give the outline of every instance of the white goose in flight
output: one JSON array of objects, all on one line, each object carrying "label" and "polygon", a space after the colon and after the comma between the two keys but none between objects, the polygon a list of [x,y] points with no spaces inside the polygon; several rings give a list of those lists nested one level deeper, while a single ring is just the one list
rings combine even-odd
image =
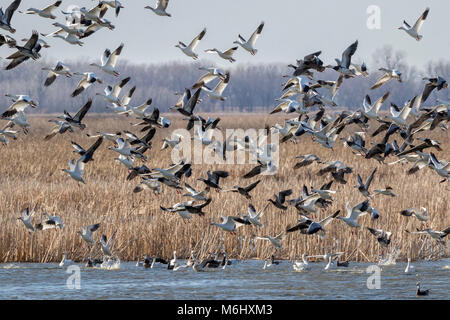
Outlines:
[{"label": "white goose in flight", "polygon": [[123,87],[129,82],[131,78],[127,77],[113,87],[109,86],[104,90],[104,94],[102,93],[97,93],[95,94],[101,96],[108,102],[113,103],[120,106],[121,102],[119,98],[119,95]]},{"label": "white goose in flight", "polygon": [[248,41],[247,41],[239,34],[238,36],[240,41],[234,41],[234,43],[239,45],[247,51],[254,55],[258,52],[256,48],[254,48],[256,41],[261,33],[263,29],[264,25],[264,22],[261,22],[261,23],[252,35]]},{"label": "white goose in flight", "polygon": [[383,76],[370,88],[372,90],[377,88],[381,86],[385,83],[392,79],[397,79],[401,84],[402,80],[402,78],[401,80],[402,73],[395,69],[380,68],[379,71],[381,71],[385,72]]},{"label": "white goose in flight", "polygon": [[26,208],[21,214],[23,215],[17,219],[20,220],[21,220],[30,233],[35,231],[35,229],[31,221],[32,218],[35,213],[34,209],[33,211],[32,209],[31,212],[29,208]]},{"label": "white goose in flight", "polygon": [[175,45],[175,47],[177,47],[186,55],[193,58],[194,60],[198,60],[198,55],[194,51],[198,44],[203,38],[206,33],[206,28],[204,28],[191,42],[187,47],[183,42],[179,41],[179,44]]},{"label": "white goose in flight", "polygon": [[2,11],[4,10],[0,8],[0,28],[1,28],[12,33],[15,33],[16,29],[12,28],[10,22],[11,24],[11,19],[14,13],[17,9],[19,6],[21,2],[21,0],[15,0],[8,6],[5,12]]},{"label": "white goose in flight", "polygon": [[148,6],[144,7],[147,9],[149,9],[151,10],[156,14],[160,16],[166,16],[171,17],[171,14],[166,12],[167,7],[169,2],[169,0],[157,0],[156,7],[157,8],[155,8]]},{"label": "white goose in flight", "polygon": [[350,207],[349,203],[347,201],[346,207],[347,215],[346,217],[338,216],[337,218],[344,221],[345,223],[351,227],[355,227],[357,228],[361,227],[357,224],[357,220],[359,216],[363,214],[368,208],[368,200],[365,201],[353,207]]},{"label": "white goose in flight", "polygon": [[82,77],[73,93],[72,92],[71,97],[75,97],[81,93],[89,87],[94,83],[97,82],[101,84],[103,83],[101,79],[99,79],[97,75],[95,73],[89,72],[81,73],[75,72],[74,75],[81,75]]},{"label": "white goose in flight", "polygon": [[[61,218],[57,216],[53,216],[48,213],[49,212],[45,212],[41,215],[45,216],[46,216],[46,220],[34,226],[37,230],[56,229],[56,228],[63,229],[64,227],[64,223],[63,223]],[[41,217],[42,220],[42,216]]]},{"label": "white goose in flight", "polygon": [[270,241],[271,244],[276,248],[282,249],[282,245],[281,242],[285,239],[287,234],[286,231],[284,231],[279,234],[273,237],[271,236],[257,236],[253,239],[265,240]]},{"label": "white goose in flight", "polygon": [[225,101],[226,98],[222,96],[223,93],[229,82],[230,77],[230,73],[228,72],[227,71],[225,79],[220,81],[215,88],[211,90],[207,87],[203,85],[202,90],[210,97],[218,100]]},{"label": "white goose in flight", "polygon": [[355,52],[356,52],[358,44],[358,40],[357,40],[349,46],[342,54],[342,56],[341,60],[337,59],[335,59],[337,63],[337,66],[333,67],[334,66],[328,66],[345,76],[353,77],[356,73],[355,69],[350,68],[351,63],[351,59]]},{"label": "white goose in flight", "polygon": [[116,77],[120,75],[115,69],[118,57],[121,53],[122,50],[124,46],[123,42],[117,49],[112,52],[108,49],[106,49],[101,58],[101,65],[99,65],[95,63],[92,63],[89,65],[97,67],[103,71],[109,74],[116,76]]},{"label": "white goose in flight", "polygon": [[222,221],[221,223],[213,222],[210,224],[216,226],[228,232],[235,233],[235,232],[237,228],[246,224],[250,224],[248,223],[241,218],[236,216],[229,216],[225,217],[223,216],[221,217]]},{"label": "white goose in flight", "polygon": [[75,180],[84,184],[85,184],[85,182],[82,177],[82,176],[84,169],[85,164],[82,162],[82,158],[80,158],[75,163],[73,159],[69,162],[69,170],[65,168],[61,170],[67,173]]},{"label": "white goose in flight", "polygon": [[391,105],[390,111],[391,115],[388,115],[387,118],[391,120],[396,124],[400,126],[406,127],[407,126],[407,122],[406,121],[415,103],[417,96],[416,96],[412,99],[411,99],[409,103],[403,107],[403,108],[400,112],[396,112],[394,107],[392,106]]},{"label": "white goose in flight", "polygon": [[96,231],[100,226],[100,222],[96,224],[87,226],[88,227],[81,228],[81,231],[77,231],[77,233],[81,235],[82,239],[86,241],[89,245],[93,245],[95,244],[95,240],[93,240],[92,235],[92,233]]},{"label": "white goose in flight", "polygon": [[412,28],[404,19],[402,26],[397,29],[402,30],[403,30],[409,35],[419,41],[421,40],[423,36],[418,34],[421,27],[422,27],[423,23],[426,19],[430,9],[426,7],[426,9],[418,19]]},{"label": "white goose in flight", "polygon": [[378,113],[381,107],[388,97],[389,97],[390,93],[389,91],[381,97],[373,104],[372,103],[369,95],[366,95],[363,101],[363,109],[361,109],[361,113],[368,118],[377,120],[379,117]]},{"label": "white goose in flight", "polygon": [[208,53],[213,53],[215,52],[223,59],[227,60],[232,63],[236,61],[233,57],[232,57],[234,53],[238,48],[239,47],[233,47],[223,52],[217,49],[218,48],[208,49],[204,51]]},{"label": "white goose in flight", "polygon": [[[224,80],[226,76],[220,69],[211,67],[211,68],[200,67],[199,70],[204,70],[208,72],[202,76],[192,87],[191,89],[193,90],[201,87],[219,77],[222,80]],[[179,100],[184,102],[184,104],[186,104],[190,97],[190,91],[186,101],[184,101],[185,97],[184,96]],[[186,90],[185,93],[186,94],[189,90]]]},{"label": "white goose in flight", "polygon": [[38,103],[33,100],[30,96],[26,95],[17,95],[5,94],[5,96],[12,98],[13,102],[14,103],[10,105],[6,111],[1,114],[1,118],[12,116],[17,113],[20,112],[24,112],[29,105],[33,108],[38,107]]},{"label": "white goose in flight", "polygon": [[49,72],[44,84],[44,86],[50,86],[56,79],[59,75],[64,75],[69,78],[73,76],[72,75],[69,68],[61,62],[59,60],[54,68],[43,67],[42,70],[48,70]]},{"label": "white goose in flight", "polygon": [[53,15],[52,11],[59,7],[62,2],[63,1],[57,1],[53,4],[48,6],[43,9],[30,8],[24,13],[27,14],[36,14],[43,18],[56,19],[56,17],[57,16]]}]

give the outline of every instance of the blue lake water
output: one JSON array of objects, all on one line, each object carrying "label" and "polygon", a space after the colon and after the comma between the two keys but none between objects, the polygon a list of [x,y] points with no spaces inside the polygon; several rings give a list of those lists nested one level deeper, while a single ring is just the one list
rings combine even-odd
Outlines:
[{"label": "blue lake water", "polygon": [[[0,264],[0,299],[188,299],[224,300],[229,299],[408,299],[450,299],[450,258],[437,261],[418,261],[411,264],[415,267],[413,273],[405,274],[406,263],[400,262],[391,266],[380,266],[380,289],[368,289],[367,285],[368,277],[375,275],[366,271],[371,264],[350,262],[349,268],[340,268],[324,271],[325,262],[310,263],[311,269],[305,272],[294,272],[291,261],[282,261],[279,265],[263,270],[264,262],[259,260],[235,261],[225,269],[210,269],[206,272],[194,272],[191,267],[174,272],[161,266],[150,269],[136,266],[136,262],[120,262],[120,269],[110,270],[86,268],[83,264],[74,264],[80,268],[59,267],[58,264],[16,263]],[[423,289],[431,289],[428,297],[416,297],[416,283],[419,279]],[[77,283],[74,279],[79,279],[80,290],[75,287]]]}]

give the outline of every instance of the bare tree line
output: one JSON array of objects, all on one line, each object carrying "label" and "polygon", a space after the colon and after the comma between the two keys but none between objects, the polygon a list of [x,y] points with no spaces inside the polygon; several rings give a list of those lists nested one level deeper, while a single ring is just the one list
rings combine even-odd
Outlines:
[{"label": "bare tree line", "polygon": [[[86,92],[75,98],[70,97],[81,77],[66,78],[61,75],[50,88],[43,86],[48,71],[41,70],[43,66],[54,67],[57,61],[46,61],[42,59],[37,61],[27,62],[10,71],[2,70],[0,74],[0,98],[1,110],[6,109],[11,103],[3,94],[27,94],[40,102],[34,113],[60,113],[64,110],[74,111],[89,98],[94,98],[93,112],[111,112],[106,103],[101,97],[96,97],[94,93],[101,92],[108,85],[113,85],[129,75],[132,79],[120,94],[125,95],[133,86],[137,86],[131,102],[132,106],[140,105],[149,98],[153,99],[152,107],[157,107],[163,112],[167,112],[169,107],[175,104],[178,98],[174,93],[183,91],[197,81],[205,71],[197,70],[201,66],[211,66],[212,62],[206,61],[189,63],[141,64],[133,64],[123,59],[117,64],[121,74],[118,79],[101,72],[88,65],[92,61],[65,61],[72,71],[82,72],[93,71],[105,82],[91,86]],[[352,110],[360,107],[366,93],[375,99],[387,91],[391,92],[390,101],[400,105],[415,96],[421,94],[426,81],[421,80],[423,76],[432,77],[439,75],[449,80],[450,72],[450,61],[429,61],[422,70],[408,64],[404,51],[395,51],[388,45],[376,50],[373,55],[373,65],[368,65],[369,76],[346,79],[336,97],[338,105]],[[226,101],[214,101],[206,97],[198,107],[198,111],[207,112],[228,112],[233,111],[264,112],[272,109],[276,103],[275,99],[281,96],[281,85],[286,79],[281,76],[293,74],[287,64],[239,65],[231,69],[231,81],[225,92]],[[403,84],[394,80],[375,90],[369,89],[382,74],[378,67],[395,68],[402,72]],[[334,70],[328,70],[315,76],[316,79],[329,80],[336,80],[337,74]],[[434,91],[427,100],[426,105],[434,105],[437,97],[447,99],[447,94],[444,90],[440,92]]]}]

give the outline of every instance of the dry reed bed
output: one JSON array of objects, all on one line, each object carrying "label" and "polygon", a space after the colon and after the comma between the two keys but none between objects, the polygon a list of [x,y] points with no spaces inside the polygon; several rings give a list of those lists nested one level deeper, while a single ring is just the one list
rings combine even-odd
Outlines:
[{"label": "dry reed bed", "polygon": [[[170,257],[175,249],[179,257],[187,257],[193,249],[199,257],[211,252],[226,251],[231,258],[245,259],[254,258],[266,258],[275,251],[268,241],[255,240],[253,249],[250,241],[253,235],[274,235],[297,222],[298,216],[295,207],[283,212],[270,204],[261,220],[265,226],[261,229],[246,226],[239,228],[236,235],[229,234],[209,223],[220,220],[221,215],[235,215],[240,211],[245,213],[249,202],[239,194],[210,192],[214,201],[206,209],[206,217],[194,216],[187,224],[176,214],[162,212],[159,205],[168,206],[188,199],[163,185],[163,193],[156,195],[148,189],[136,194],[131,191],[140,179],[126,181],[127,169],[115,160],[118,154],[106,148],[112,144],[106,140],[94,156],[95,161],[86,165],[84,176],[87,185],[78,184],[60,169],[68,167],[68,161],[77,158],[69,141],[75,141],[83,146],[89,146],[94,140],[86,137],[85,132],[128,130],[139,131],[130,125],[137,122],[130,118],[108,117],[88,114],[85,121],[89,129],[57,136],[46,143],[42,138],[53,128],[48,116],[30,117],[31,129],[29,135],[20,134],[19,139],[2,148],[0,167],[0,262],[55,262],[60,260],[65,251],[72,260],[79,261],[91,254],[100,255],[99,244],[91,249],[76,232],[83,226],[100,222],[102,227],[93,235],[97,240],[103,234],[113,238],[113,249],[122,260],[134,260],[143,254]],[[311,138],[301,137],[299,144],[289,142],[281,145],[279,173],[275,176],[261,176],[262,182],[250,193],[254,196],[251,201],[258,210],[267,204],[267,199],[283,189],[293,188],[295,198],[300,195],[303,185],[319,187],[330,180],[328,176],[319,177],[315,173],[322,167],[317,164],[294,170],[295,156],[300,154],[315,153],[324,160],[341,160],[355,171],[346,177],[348,183],[344,185],[334,183],[332,189],[337,191],[332,206],[312,217],[319,219],[339,209],[345,215],[345,205],[348,201],[352,206],[366,199],[352,186],[356,183],[356,173],[360,173],[364,181],[374,168],[378,168],[370,190],[392,186],[397,197],[376,196],[370,204],[380,211],[381,217],[374,222],[368,214],[360,218],[361,230],[352,229],[340,220],[333,221],[327,228],[326,239],[294,233],[288,235],[283,244],[283,249],[275,252],[276,258],[291,259],[303,253],[311,255],[334,251],[345,251],[344,260],[377,261],[381,251],[375,237],[367,231],[366,226],[393,231],[390,249],[397,247],[403,260],[408,254],[412,259],[449,256],[448,250],[442,255],[435,255],[439,248],[428,236],[410,235],[403,231],[424,226],[414,218],[401,216],[400,210],[412,207],[426,207],[431,214],[431,228],[442,229],[449,224],[448,183],[439,184],[440,177],[428,167],[409,177],[406,172],[413,164],[390,166],[356,156],[339,141],[333,151],[311,142]],[[220,182],[224,188],[249,184],[258,178],[246,180],[240,177],[252,168],[251,164],[241,165],[193,165],[193,175],[185,181],[199,190],[204,186],[197,178],[206,176],[206,170],[222,169],[230,172],[230,177]],[[41,213],[45,211],[60,216],[65,224],[65,229],[29,233],[17,218],[26,206],[38,208],[32,222],[39,222]],[[288,117],[261,115],[222,115],[221,128],[259,128],[281,122]],[[173,129],[186,125],[180,118],[171,113],[172,125],[169,129],[158,130],[146,165],[152,168],[171,165],[170,150],[159,151],[163,137],[169,136]],[[449,133],[440,131],[420,134],[441,140],[444,151],[437,153],[439,159],[450,159]],[[339,138],[359,129],[353,125],[342,133]],[[376,123],[368,131],[373,133]],[[386,162],[396,160],[391,156]]]}]

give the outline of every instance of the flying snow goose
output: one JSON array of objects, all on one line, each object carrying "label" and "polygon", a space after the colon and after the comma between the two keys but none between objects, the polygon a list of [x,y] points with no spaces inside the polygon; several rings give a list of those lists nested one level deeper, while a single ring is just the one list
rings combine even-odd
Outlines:
[{"label": "flying snow goose", "polygon": [[226,76],[220,69],[211,67],[211,68],[200,67],[199,70],[203,70],[208,72],[202,76],[192,87],[191,89],[193,90],[201,87],[212,81],[217,78],[219,78],[223,81],[226,77]]},{"label": "flying snow goose", "polygon": [[312,235],[319,232],[319,234],[323,239],[326,235],[325,227],[330,223],[337,217],[339,218],[340,209],[331,215],[317,222],[305,216],[301,216],[300,221],[295,225],[291,227],[286,229],[287,234],[288,233],[296,231],[299,231],[301,234]]},{"label": "flying snow goose", "polygon": [[366,95],[363,101],[363,109],[361,109],[362,114],[367,117],[371,119],[378,119],[379,117],[378,113],[381,107],[390,94],[389,90],[387,93],[380,98],[373,104],[371,102],[370,96]]},{"label": "flying snow goose", "polygon": [[396,194],[393,193],[393,188],[389,186],[386,186],[385,189],[378,189],[374,190],[374,193],[379,194],[388,195],[386,196],[396,197]]},{"label": "flying snow goose", "polygon": [[134,114],[137,117],[144,117],[148,114],[146,114],[146,110],[149,108],[152,103],[152,99],[150,97],[146,102],[136,107],[128,107],[130,108],[126,111],[122,112],[118,112],[118,114],[123,114],[130,115]]},{"label": "flying snow goose", "polygon": [[97,135],[85,134],[90,138],[96,138],[103,137],[108,140],[112,142],[116,142],[117,139],[121,136],[121,132],[111,133],[106,133],[98,130]]},{"label": "flying snow goose", "polygon": [[438,76],[434,78],[426,78],[428,77],[423,78],[423,80],[427,80],[428,82],[425,86],[422,96],[422,102],[426,102],[425,101],[436,87],[438,91],[449,86],[448,85],[447,81],[443,78],[444,77]]},{"label": "flying snow goose", "polygon": [[95,152],[102,143],[103,141],[103,137],[99,137],[90,148],[86,150],[80,146],[80,145],[72,141],[72,145],[75,149],[74,153],[75,152],[81,155],[82,157],[80,158],[83,163],[87,163],[92,160],[94,160],[93,157],[94,152]]},{"label": "flying snow goose", "polygon": [[357,180],[358,184],[354,186],[354,187],[358,189],[358,191],[362,193],[363,195],[367,197],[371,197],[369,190],[370,186],[370,185],[377,170],[377,168],[375,168],[372,172],[367,179],[365,183],[364,184],[361,177],[358,172],[357,176]]},{"label": "flying snow goose", "polygon": [[189,185],[190,184],[185,183],[185,187],[188,192],[189,193],[184,194],[184,196],[190,197],[196,200],[205,201],[209,200],[208,199],[207,194],[209,193],[210,187],[208,186],[202,191],[198,192]]},{"label": "flying snow goose", "polygon": [[97,75],[95,73],[89,72],[83,73],[79,73],[75,72],[74,75],[80,75],[83,77],[82,78],[77,85],[77,87],[73,92],[70,97],[75,97],[77,96],[94,83],[97,82],[101,84],[103,83],[101,79],[99,79]]},{"label": "flying snow goose", "polygon": [[348,225],[351,227],[355,227],[357,228],[361,227],[357,224],[357,220],[359,216],[363,214],[363,212],[366,212],[369,206],[368,204],[369,200],[365,200],[365,201],[360,203],[353,207],[350,207],[349,203],[347,201],[346,207],[347,215],[346,217],[338,216],[337,218],[343,221]]},{"label": "flying snow goose", "polygon": [[31,220],[32,218],[35,213],[35,210],[31,210],[31,212],[29,208],[26,208],[21,214],[22,216],[18,218],[17,219],[22,221],[25,226],[28,230],[29,232],[33,232],[36,230],[31,222]]},{"label": "flying snow goose", "polygon": [[345,76],[353,77],[356,73],[356,71],[355,70],[350,68],[351,63],[351,59],[355,52],[356,52],[358,44],[358,40],[357,40],[349,46],[342,54],[342,58],[341,60],[337,59],[335,59],[337,63],[337,66],[333,67],[334,66],[328,66]]},{"label": "flying snow goose", "polygon": [[44,18],[56,19],[56,17],[57,16],[53,15],[52,11],[59,7],[62,2],[63,1],[57,1],[53,4],[48,6],[43,9],[30,8],[24,13],[27,14],[36,14]]},{"label": "flying snow goose", "polygon": [[49,72],[45,81],[44,86],[50,86],[56,79],[59,75],[64,75],[69,78],[73,76],[72,75],[69,68],[61,62],[59,60],[54,68],[43,67],[42,70],[48,70]]},{"label": "flying snow goose", "polygon": [[221,223],[213,222],[210,224],[216,226],[220,228],[225,231],[230,232],[234,234],[237,228],[244,225],[249,225],[250,223],[237,216],[228,216],[226,217],[222,216],[221,219],[222,219]]},{"label": "flying snow goose", "polygon": [[175,110],[182,114],[182,115],[191,117],[193,115],[193,111],[196,105],[199,101],[200,91],[201,93],[202,88],[199,88],[191,97],[190,90],[186,90],[186,97],[187,99],[185,104],[183,100],[179,101],[175,106],[170,108],[171,110]]},{"label": "flying snow goose", "polygon": [[294,167],[294,169],[296,169],[307,166],[313,163],[313,162],[322,163],[321,159],[316,155],[314,154],[305,154],[307,155],[302,155],[296,156],[296,159],[300,159],[301,161],[297,163]]},{"label": "flying snow goose", "polygon": [[240,41],[234,41],[234,43],[239,45],[247,51],[254,55],[257,53],[257,49],[254,47],[257,40],[262,31],[264,26],[264,22],[261,22],[257,29],[254,32],[247,42],[240,34],[238,36]]},{"label": "flying snow goose", "polygon": [[108,6],[115,9],[115,13],[116,17],[119,15],[120,11],[120,9],[124,8],[120,1],[116,0],[110,0],[108,1],[102,0],[101,3],[104,6]]},{"label": "flying snow goose", "polygon": [[173,139],[167,138],[165,138],[164,137],[162,146],[160,150],[164,150],[168,148],[169,146],[172,148],[176,148],[178,149],[183,138],[183,136],[178,134],[173,134],[174,138]]},{"label": "flying snow goose", "polygon": [[450,162],[443,161],[439,161],[433,153],[430,153],[429,163],[432,169],[434,169],[436,173],[440,176],[444,177],[445,179],[440,182],[444,182],[450,178]]},{"label": "flying snow goose", "polygon": [[[133,190],[134,193],[137,193],[143,191],[144,189],[148,189],[152,190],[155,194],[160,194],[162,191],[161,183],[160,182],[160,178],[143,178],[140,184],[136,186]],[[123,164],[125,160],[121,160],[119,155],[118,161],[119,159]]]},{"label": "flying snow goose", "polygon": [[445,241],[444,239],[450,232],[450,226],[440,231],[437,231],[431,228],[427,228],[422,230],[417,229],[417,231],[413,232],[411,232],[407,230],[404,230],[408,233],[413,234],[427,234],[431,236],[432,238],[436,240],[441,244],[445,245]]},{"label": "flying snow goose", "polygon": [[416,96],[407,104],[406,104],[400,112],[396,112],[392,106],[391,107],[390,112],[391,114],[387,116],[388,119],[392,121],[396,124],[402,127],[406,127],[407,126],[407,122],[406,121],[415,103],[417,96]]},{"label": "flying snow goose", "polygon": [[401,75],[402,77],[402,73],[395,69],[380,68],[379,70],[385,72],[383,76],[379,79],[377,81],[370,89],[372,90],[377,88],[381,86],[385,83],[392,79],[396,79],[400,82],[402,82]]},{"label": "flying snow goose", "polygon": [[68,122],[64,121],[56,120],[52,119],[48,121],[56,123],[51,132],[44,137],[44,140],[47,141],[49,140],[58,134],[58,133],[61,134],[65,133],[67,131],[74,132],[73,128]]},{"label": "flying snow goose", "polygon": [[65,168],[61,170],[67,173],[75,180],[84,184],[85,184],[85,182],[82,177],[85,165],[81,158],[79,158],[76,162],[72,159],[69,163],[69,170]]},{"label": "flying snow goose", "polygon": [[100,227],[100,223],[95,224],[91,225],[90,225],[86,227],[82,227],[81,230],[76,232],[81,235],[82,239],[86,241],[89,245],[93,245],[96,243],[94,239],[92,237],[93,234],[92,233],[96,231]]},{"label": "flying snow goose", "polygon": [[197,60],[199,55],[194,52],[194,51],[198,44],[203,38],[206,33],[206,28],[204,28],[191,42],[187,47],[183,42],[179,41],[179,43],[174,47],[178,47],[183,53],[189,57],[191,57],[195,60]]},{"label": "flying snow goose", "polygon": [[227,60],[232,63],[236,61],[233,57],[232,57],[234,53],[238,48],[239,47],[233,47],[223,52],[217,49],[218,48],[209,49],[205,50],[205,52],[210,53],[216,53],[223,59]]},{"label": "flying snow goose", "polygon": [[8,7],[4,13],[0,7],[0,28],[1,28],[14,34],[16,30],[11,26],[11,19],[14,13],[17,9],[19,6],[21,2],[21,0],[14,0]]},{"label": "flying snow goose", "polygon": [[169,2],[169,0],[157,0],[155,8],[148,6],[144,7],[147,9],[149,9],[151,10],[156,14],[160,16],[166,16],[171,17],[171,14],[166,12],[167,7]]},{"label": "flying snow goose", "polygon": [[419,41],[421,40],[423,36],[419,35],[419,31],[423,24],[423,23],[426,19],[430,9],[426,7],[426,9],[418,19],[412,28],[404,19],[402,26],[397,29],[402,30],[403,30],[409,35]]},{"label": "flying snow goose", "polygon": [[65,110],[63,116],[56,117],[59,119],[62,119],[69,123],[70,125],[75,126],[83,130],[87,127],[86,126],[82,121],[86,114],[88,112],[92,105],[92,101],[90,98],[87,103],[83,105],[73,117]]},{"label": "flying snow goose", "polygon": [[112,52],[108,49],[106,49],[101,58],[101,65],[100,65],[96,63],[91,63],[90,65],[96,67],[109,74],[116,76],[116,77],[120,75],[115,69],[118,57],[121,53],[122,50],[124,46],[123,42],[117,49]]},{"label": "flying snow goose", "polygon": [[6,59],[10,59],[13,60],[17,59],[21,57],[32,58],[30,59],[36,60],[40,58],[41,56],[39,52],[40,50],[40,46],[38,46],[39,35],[37,31],[33,30],[31,36],[24,45],[25,46],[20,46],[16,45],[15,47],[18,51],[8,56]]},{"label": "flying snow goose", "polygon": [[269,206],[269,204],[265,204],[267,205],[257,213],[255,207],[251,204],[249,204],[248,209],[248,215],[245,215],[241,213],[240,214],[243,218],[245,220],[249,222],[250,222],[250,224],[258,227],[262,227],[264,226],[260,221],[261,218],[264,213],[265,209]]},{"label": "flying snow goose", "polygon": [[268,241],[276,248],[282,249],[282,245],[281,242],[285,239],[287,234],[286,231],[284,231],[279,234],[275,236],[274,237],[265,235],[266,236],[257,236],[253,239],[260,240],[264,240]]},{"label": "flying snow goose", "polygon": [[0,34],[0,47],[4,44],[8,45],[11,48],[13,48],[17,45],[17,41],[15,39],[8,35],[4,35]]},{"label": "flying snow goose", "polygon": [[260,160],[256,160],[258,161],[258,165],[256,166],[243,176],[241,176],[245,179],[248,179],[256,176],[259,175],[273,174],[277,172],[277,167],[270,159],[268,162],[264,162]]},{"label": "flying snow goose", "polygon": [[292,193],[292,189],[287,189],[289,190],[284,190],[279,192],[277,196],[277,194],[274,194],[275,200],[269,199],[267,200],[270,202],[276,207],[283,210],[287,210],[287,206],[282,205],[285,203],[286,199],[286,197],[291,195]]},{"label": "flying snow goose", "polygon": [[6,111],[1,114],[1,118],[9,117],[19,112],[24,112],[29,105],[33,108],[38,107],[38,103],[33,100],[32,98],[27,95],[17,95],[5,94],[5,96],[12,98],[13,102],[14,103],[10,105]]},{"label": "flying snow goose", "polygon": [[225,190],[221,190],[221,192],[233,192],[238,193],[242,195],[248,199],[250,199],[252,198],[250,194],[248,193],[252,190],[259,184],[261,180],[259,180],[245,187],[243,187],[236,185],[231,189]]},{"label": "flying snow goose", "polygon": [[[53,216],[46,212],[44,212],[41,217],[41,223],[35,225],[36,230],[56,229],[56,228],[63,229],[64,227],[64,223],[63,223],[61,218],[57,216]],[[45,221],[42,221],[42,216],[46,217]]]},{"label": "flying snow goose", "polygon": [[430,220],[430,215],[426,208],[422,207],[420,208],[422,209],[412,208],[406,209],[401,211],[400,214],[408,217],[413,215],[420,221],[425,222],[429,222]]},{"label": "flying snow goose", "polygon": [[111,240],[110,238],[108,242],[106,235],[102,235],[101,240],[100,238],[101,250],[104,256],[112,257],[112,253],[110,247],[111,245],[110,240]]},{"label": "flying snow goose", "polygon": [[214,171],[211,173],[208,169],[207,174],[207,179],[202,178],[196,179],[203,182],[209,187],[221,190],[221,186],[220,188],[219,183],[220,178],[225,178],[229,176],[229,173],[226,171]]},{"label": "flying snow goose", "polygon": [[95,94],[101,96],[108,102],[113,103],[120,106],[121,104],[119,97],[118,97],[123,87],[130,81],[131,77],[128,77],[121,80],[121,82],[117,84],[113,87],[109,86],[105,88],[104,93],[97,93]]},{"label": "flying snow goose", "polygon": [[227,71],[225,79],[220,81],[214,89],[210,89],[204,85],[202,86],[202,90],[210,97],[214,99],[219,99],[217,100],[225,101],[226,97],[223,97],[223,93],[229,82],[230,78],[230,73],[228,72]]},{"label": "flying snow goose", "polygon": [[375,229],[368,227],[366,228],[376,237],[378,242],[381,246],[386,247],[390,244],[391,240],[392,232],[387,232],[380,229]]},{"label": "flying snow goose", "polygon": [[4,128],[9,128],[14,126],[15,125],[16,125],[22,128],[24,133],[28,135],[28,128],[32,126],[28,123],[28,117],[26,113],[22,111],[19,111],[10,117],[4,117],[3,120],[9,120],[8,124]]}]

